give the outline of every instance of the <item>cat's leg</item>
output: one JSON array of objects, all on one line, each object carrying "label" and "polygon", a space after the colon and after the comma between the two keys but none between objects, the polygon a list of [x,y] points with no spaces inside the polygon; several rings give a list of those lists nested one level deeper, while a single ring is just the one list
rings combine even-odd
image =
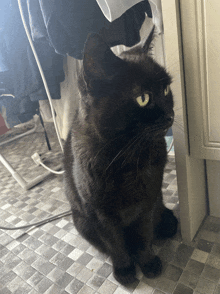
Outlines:
[{"label": "cat's leg", "polygon": [[132,283],[136,281],[136,267],[133,261],[127,252],[123,250],[124,249],[118,247],[118,248],[114,250],[115,251],[111,253],[111,257],[113,265],[113,270],[114,276],[117,281],[123,285],[131,284]]},{"label": "cat's leg", "polygon": [[113,269],[114,275],[117,281],[122,284],[125,285],[132,283],[136,281],[135,274],[136,276],[136,269],[133,261],[127,250],[124,238],[123,233],[118,226],[113,225],[114,221],[112,220],[94,219],[93,216],[89,217],[88,214],[86,217],[80,213],[76,209],[73,212],[73,218],[75,226],[79,233],[90,243],[103,253],[107,253],[111,257],[113,265]]},{"label": "cat's leg", "polygon": [[137,233],[140,241],[139,246],[137,249],[136,256],[137,263],[138,263],[144,275],[148,278],[154,278],[161,274],[162,270],[162,263],[159,257],[155,255],[152,248],[153,234],[153,221],[143,217],[139,224]]},{"label": "cat's leg", "polygon": [[104,243],[100,237],[97,228],[97,222],[94,221],[94,220],[87,216],[86,217],[80,213],[76,210],[74,210],[73,213],[73,218],[74,224],[77,230],[82,236],[84,238],[92,245],[96,247],[97,249],[103,253],[108,253],[107,249]]},{"label": "cat's leg", "polygon": [[101,225],[98,220],[96,221],[89,217],[85,217],[76,210],[72,212],[75,226],[79,233],[91,244],[101,251],[101,252],[109,254],[112,260],[114,276],[119,283],[126,285],[135,281],[136,281],[135,274],[136,276],[136,271],[134,263],[126,249],[125,245],[125,241],[123,237],[123,232],[120,232],[120,229],[114,226],[110,225],[111,221],[107,224]]},{"label": "cat's leg", "polygon": [[162,197],[160,196],[155,213],[154,220],[154,235],[156,239],[164,239],[173,237],[175,235],[177,231],[178,221],[176,217],[174,216],[173,211],[165,207],[162,201]]},{"label": "cat's leg", "polygon": [[115,279],[120,283],[124,285],[126,285],[132,283],[136,281],[136,267],[134,263],[134,261],[128,251],[127,248],[124,236],[123,231],[120,227],[116,226],[112,226],[108,225],[106,228],[105,226],[106,232],[105,238],[106,242],[106,246],[108,246],[110,256],[112,260],[113,266],[113,271]]},{"label": "cat's leg", "polygon": [[172,211],[166,208],[165,208],[161,214],[160,219],[161,217],[161,220],[155,229],[155,237],[158,239],[164,239],[173,237],[176,233],[177,231],[178,221],[176,217],[174,215]]}]

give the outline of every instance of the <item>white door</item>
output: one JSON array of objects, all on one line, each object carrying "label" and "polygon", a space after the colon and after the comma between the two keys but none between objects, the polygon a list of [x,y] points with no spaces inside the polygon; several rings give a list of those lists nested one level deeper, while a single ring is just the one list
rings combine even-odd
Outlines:
[{"label": "white door", "polygon": [[183,48],[184,58],[185,75],[189,132],[190,154],[195,158],[206,160],[207,186],[210,214],[214,216],[220,217],[220,40],[219,36],[220,28],[220,0],[206,0],[201,1],[195,0],[180,1]]},{"label": "white door", "polygon": [[194,157],[215,160],[220,160],[220,40],[219,36],[220,28],[220,0],[209,0],[205,1],[191,0],[185,1],[181,1],[181,12],[184,60],[186,85],[187,93],[188,116],[190,147],[190,152]]},{"label": "white door", "polygon": [[[213,156],[218,153],[220,155],[216,140],[213,147],[202,144],[208,140],[213,144],[213,136],[218,137],[214,132],[207,133],[208,122],[212,124],[214,131],[215,123],[210,116],[210,120],[207,119],[208,101],[205,95],[205,88],[209,82],[207,78],[204,60],[204,50],[207,50],[203,37],[204,33],[204,21],[207,21],[204,14],[202,7],[204,3],[216,1],[180,0],[164,0],[162,5],[164,28],[166,64],[168,70],[173,77],[173,82],[172,89],[174,94],[175,108],[175,122],[173,128],[177,174],[178,191],[180,203],[180,214],[181,228],[183,239],[190,240],[194,237],[207,212],[205,159],[209,151]],[[206,86],[201,85],[201,79],[206,80]],[[215,108],[213,102],[211,108]]]}]

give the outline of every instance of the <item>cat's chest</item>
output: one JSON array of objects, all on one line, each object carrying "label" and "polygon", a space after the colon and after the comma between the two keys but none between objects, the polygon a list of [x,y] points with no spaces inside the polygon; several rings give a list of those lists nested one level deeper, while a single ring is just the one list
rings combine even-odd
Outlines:
[{"label": "cat's chest", "polygon": [[138,219],[144,214],[144,215],[148,214],[150,218],[150,213],[152,209],[153,208],[149,205],[148,207],[145,202],[146,201],[142,201],[138,203],[136,203],[134,204],[124,208],[120,209],[119,214],[121,220],[125,226],[127,226]]},{"label": "cat's chest", "polygon": [[147,213],[150,217],[155,201],[156,202],[161,190],[163,174],[163,166],[158,167],[151,167],[150,171],[148,167],[140,171],[135,169],[128,172],[124,170],[115,174],[108,178],[106,178],[104,191],[101,195],[101,197],[98,201],[101,206],[106,210],[108,215],[109,211],[114,214],[117,213],[121,220],[124,225],[128,225],[135,221],[140,217]]},{"label": "cat's chest", "polygon": [[135,199],[138,201],[144,199],[148,195],[152,194],[153,192],[158,190],[161,186],[163,175],[164,164],[160,164],[154,165],[147,164],[140,168],[135,165],[125,165],[123,168],[119,167],[113,171],[107,176],[104,178],[105,186],[105,193],[111,193],[120,194],[120,198],[126,198],[126,200],[131,199]]},{"label": "cat's chest", "polygon": [[146,146],[144,145],[137,148],[134,146],[130,153],[118,152],[116,156],[114,154],[106,158],[106,162],[102,165],[100,165],[102,171],[102,175],[107,178],[114,179],[115,184],[119,185],[126,182],[128,185],[134,183],[146,182],[145,179],[150,177],[152,181],[158,176],[158,172],[161,174],[163,171],[167,159],[166,144],[164,138],[157,143]]}]

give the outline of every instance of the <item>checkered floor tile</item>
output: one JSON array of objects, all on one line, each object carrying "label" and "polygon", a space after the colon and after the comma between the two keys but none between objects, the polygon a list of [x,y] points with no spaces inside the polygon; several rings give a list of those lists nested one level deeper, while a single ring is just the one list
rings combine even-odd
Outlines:
[{"label": "checkered floor tile", "polygon": [[[128,293],[141,294],[220,294],[220,220],[212,217],[207,218],[195,240],[189,244],[182,243],[180,231],[173,239],[154,245],[154,250],[161,258],[164,266],[162,275],[155,279],[146,279],[140,271],[137,272],[137,282],[127,288],[119,285],[113,276],[111,261],[108,256],[101,254],[81,237],[74,227],[70,215],[36,228],[12,231],[0,229],[0,294],[8,294],[12,293],[19,294],[33,293],[56,294],[124,294]],[[33,188],[27,191],[20,187],[5,167],[0,163],[0,225],[9,227],[14,226],[20,226],[39,221],[66,211],[70,208],[63,192],[62,176],[52,175]],[[45,171],[41,167],[37,167],[30,157],[36,151],[46,157],[47,164],[52,167],[60,163],[62,157],[52,124],[48,123],[46,125],[52,148],[52,153],[48,152],[42,127],[38,127],[37,132],[0,147],[0,152],[21,175],[28,181]],[[169,157],[164,176],[163,191],[165,205],[178,215],[178,198],[174,157]],[[0,140],[4,140],[7,136],[1,136]]]}]

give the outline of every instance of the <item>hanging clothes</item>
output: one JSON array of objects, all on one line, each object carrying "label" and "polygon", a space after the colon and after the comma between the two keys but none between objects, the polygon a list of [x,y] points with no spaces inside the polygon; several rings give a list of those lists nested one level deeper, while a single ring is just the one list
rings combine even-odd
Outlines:
[{"label": "hanging clothes", "polygon": [[[96,0],[106,18],[111,22],[118,18],[130,8],[136,4],[142,1],[143,0],[125,0],[127,1],[121,0]],[[149,12],[147,12],[148,16],[153,18],[153,22],[157,29],[157,31],[160,35],[163,31],[162,11],[161,4],[161,0],[149,0],[150,8],[149,7]],[[152,13],[151,14],[150,7],[152,11]]]},{"label": "hanging clothes", "polygon": [[[55,99],[60,99],[60,82],[64,81],[63,62],[64,55],[69,55],[77,59],[82,59],[83,55],[84,44],[89,33],[94,32],[99,33],[110,47],[118,45],[124,45],[130,47],[134,45],[140,41],[140,30],[145,18],[146,12],[151,18],[151,9],[148,1],[146,0],[137,3],[128,9],[119,17],[111,22],[107,20],[99,6],[95,0],[21,0],[26,21],[29,26],[36,50],[46,78],[52,98]],[[47,98],[41,77],[24,29],[19,10],[17,0],[1,0],[0,5],[0,12],[3,16],[0,15],[0,81],[2,87],[2,82],[15,98],[10,98],[0,99],[0,111],[2,106],[6,107],[7,112],[11,115],[16,112],[16,118],[11,119],[12,125],[18,120],[24,122],[30,114],[35,114],[36,105],[34,103]],[[13,107],[11,112],[9,109],[10,105]]]},{"label": "hanging clothes", "polygon": [[[31,48],[24,29],[19,10],[17,0],[1,0],[0,7],[0,36],[1,40],[0,45],[0,74],[1,90],[4,86],[8,92],[7,94],[13,94],[16,98],[8,97],[0,97],[0,112],[2,107],[6,108],[7,115],[7,119],[10,120],[10,127],[12,127],[20,122],[24,122],[31,119],[36,112],[38,107],[38,101],[47,99],[47,97],[41,77]],[[53,99],[60,99],[60,84],[65,78],[63,70],[63,56],[56,54],[46,39],[42,40],[34,45],[45,74],[46,79]],[[26,18],[27,24],[29,23],[27,6],[26,1],[22,1],[22,5]]]},{"label": "hanging clothes", "polygon": [[[54,48],[56,52],[63,55],[67,54],[77,59],[82,59],[83,55],[82,53],[88,33],[93,32],[99,33],[110,47],[118,45],[132,46],[140,41],[140,36],[139,32],[145,18],[145,13],[148,13],[151,17],[151,9],[148,1],[142,1],[133,6],[118,18],[112,22],[108,21],[103,14],[96,0],[61,0],[28,0],[29,16],[30,14],[32,36],[35,41],[40,40],[44,37],[47,39]],[[40,17],[39,5],[42,14]]]},{"label": "hanging clothes", "polygon": [[99,6],[106,18],[107,18],[109,22],[111,22],[118,18],[129,9],[136,4],[144,0],[125,0],[127,1],[121,0],[96,0]]}]

